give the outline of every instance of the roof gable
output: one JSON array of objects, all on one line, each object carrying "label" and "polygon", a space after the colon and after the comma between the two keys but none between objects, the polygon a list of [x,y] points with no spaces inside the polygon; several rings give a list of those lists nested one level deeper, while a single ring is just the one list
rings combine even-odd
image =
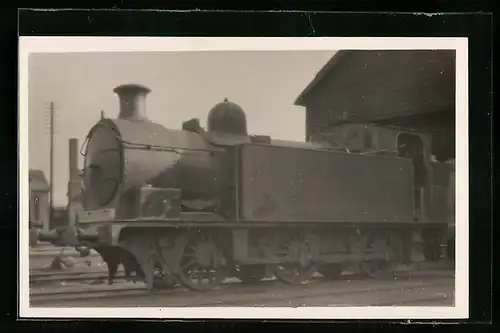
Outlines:
[{"label": "roof gable", "polygon": [[334,55],[318,72],[313,79],[299,95],[294,102],[294,105],[300,106],[304,106],[304,99],[306,98],[310,91],[314,89],[316,85],[320,83],[323,79],[326,76],[342,61],[345,55],[350,51],[344,50],[342,51],[337,51]]}]

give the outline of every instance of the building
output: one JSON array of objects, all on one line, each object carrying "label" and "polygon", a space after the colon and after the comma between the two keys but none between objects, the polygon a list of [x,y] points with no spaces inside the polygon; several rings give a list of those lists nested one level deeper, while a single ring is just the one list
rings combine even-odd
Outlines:
[{"label": "building", "polygon": [[50,223],[50,229],[55,229],[61,227],[63,227],[67,225],[67,216],[66,206],[54,206],[52,211],[52,215]]},{"label": "building", "polygon": [[49,199],[50,193],[50,189],[49,184],[42,170],[29,170],[30,203],[29,210],[30,222],[41,223],[43,224],[43,230],[48,230],[50,226],[49,224],[50,214],[50,203]]},{"label": "building", "polygon": [[296,99],[295,105],[306,107],[306,141],[313,134],[328,130],[337,125],[355,122],[371,122],[428,131],[432,138],[432,153],[440,160],[446,160],[454,157],[455,153],[455,50],[349,50],[337,52]]}]

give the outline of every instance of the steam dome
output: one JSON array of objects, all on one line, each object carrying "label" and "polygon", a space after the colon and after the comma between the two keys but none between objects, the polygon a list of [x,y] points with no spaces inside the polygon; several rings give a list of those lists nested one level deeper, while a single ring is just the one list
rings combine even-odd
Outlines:
[{"label": "steam dome", "polygon": [[207,125],[209,132],[218,132],[234,134],[247,135],[246,115],[243,109],[238,104],[231,102],[226,98],[223,102],[216,104],[210,111],[208,116]]}]

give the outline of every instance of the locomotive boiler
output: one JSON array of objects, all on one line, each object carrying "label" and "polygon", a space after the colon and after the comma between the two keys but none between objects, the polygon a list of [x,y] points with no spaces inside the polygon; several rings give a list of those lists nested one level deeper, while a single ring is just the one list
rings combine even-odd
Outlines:
[{"label": "locomotive boiler", "polygon": [[[83,207],[71,232],[66,232],[66,243],[77,246],[85,245],[99,252],[108,265],[110,284],[119,265],[123,264],[126,275],[144,279],[149,288],[168,287],[178,283],[195,290],[213,289],[224,277],[234,276],[247,283],[259,281],[270,272],[282,281],[293,284],[306,281],[315,270],[328,278],[336,278],[346,265],[354,265],[371,277],[389,276],[394,263],[409,262],[418,246],[423,246],[427,259],[435,258],[440,238],[445,234],[448,222],[442,208],[450,184],[436,182],[432,177],[434,168],[447,173],[445,165],[437,166],[426,159],[430,142],[424,134],[397,129],[355,124],[305,142],[275,140],[265,135],[248,135],[244,109],[227,99],[213,107],[208,114],[206,131],[196,118],[186,121],[180,129],[170,129],[148,119],[146,112],[146,97],[151,91],[141,85],[130,84],[117,87],[114,91],[119,96],[120,107],[118,119],[102,119],[89,131],[85,146]],[[367,147],[365,134],[368,130],[378,135]],[[399,140],[406,135],[408,139],[401,147]],[[354,131],[362,138],[357,141]]]}]

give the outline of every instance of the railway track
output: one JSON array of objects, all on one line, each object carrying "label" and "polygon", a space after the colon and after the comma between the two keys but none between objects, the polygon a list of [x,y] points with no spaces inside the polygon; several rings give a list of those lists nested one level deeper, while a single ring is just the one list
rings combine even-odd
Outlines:
[{"label": "railway track", "polygon": [[[379,303],[386,299],[387,293],[392,293],[397,296],[404,291],[406,298],[398,301],[400,303],[411,298],[415,302],[422,302],[429,297],[436,301],[443,301],[443,297],[429,296],[427,290],[424,298],[414,296],[422,293],[417,290],[424,288],[431,289],[438,293],[443,288],[453,289],[453,277],[448,273],[437,272],[418,276],[407,274],[398,276],[396,280],[389,281],[360,279],[356,276],[346,276],[344,280],[328,281],[322,278],[317,278],[302,286],[291,286],[282,284],[274,279],[266,279],[256,285],[243,285],[236,279],[228,279],[216,290],[197,293],[178,287],[153,293],[148,292],[142,282],[137,284],[122,282],[114,285],[88,286],[71,289],[60,289],[31,291],[30,302],[33,306],[65,306],[123,306],[190,306],[185,303],[195,306],[248,306],[253,303],[272,304],[301,306],[301,300],[316,298],[318,303],[331,303],[331,298],[337,298],[336,303],[341,305],[346,302],[350,304],[355,303],[356,297],[364,293],[370,294]],[[449,290],[445,295],[444,299],[451,297]],[[360,305],[366,305],[366,301],[361,301]],[[389,300],[389,305],[393,305],[394,301]]]},{"label": "railway track", "polygon": [[102,258],[93,250],[88,257],[81,257],[79,253],[68,247],[61,252],[62,248],[48,247],[40,249],[30,249],[29,260],[29,265],[30,271],[40,271],[48,267],[52,266],[55,258],[61,258],[63,261],[63,266],[70,268],[81,266],[98,266],[103,264]]},{"label": "railway track", "polygon": [[[107,271],[73,271],[75,272],[67,271],[58,272],[50,271],[38,271],[30,274],[30,284],[54,283],[63,282],[75,282],[98,281],[103,281],[107,280]],[[115,278],[115,280],[120,280],[124,279],[124,275],[121,271]]]},{"label": "railway track", "polygon": [[252,303],[259,306],[285,307],[314,306],[337,306],[399,306],[406,305],[416,302],[432,301],[436,302],[450,297],[447,293],[443,293],[444,288],[450,287],[450,281],[444,280],[437,280],[430,283],[424,283],[418,284],[412,283],[406,284],[396,283],[396,285],[373,286],[370,284],[362,286],[337,286],[333,283],[329,284],[331,288],[326,287],[316,291],[284,293],[276,295],[264,295],[257,298],[249,297],[243,299],[239,298],[235,300],[223,300],[216,302],[207,302],[199,306],[218,306],[222,307],[231,306],[247,306]]},{"label": "railway track", "polygon": [[[92,299],[123,297],[137,296],[154,295],[147,290],[146,285],[142,282],[132,283],[134,282],[119,282],[110,286],[106,285],[97,287],[91,286],[87,286],[76,289],[55,289],[51,291],[42,290],[40,291],[30,293],[30,301],[33,302],[41,301],[43,302],[55,300]],[[156,294],[167,295],[188,292],[192,293],[193,292],[183,288],[179,285],[177,285],[172,288],[167,290],[155,291]],[[222,282],[220,287],[214,290],[217,291],[232,285],[237,285],[241,282],[233,277]],[[270,282],[276,282],[275,278],[266,278],[261,281],[262,284],[267,284]]]},{"label": "railway track", "polygon": [[[58,271],[37,269],[30,272],[30,284],[66,282],[77,282],[96,281],[105,282],[107,279],[107,273],[105,265],[98,270],[94,269],[75,271]],[[431,265],[424,266],[420,265],[416,265],[408,271],[412,271],[415,273],[420,270],[426,271],[431,270],[438,270],[451,269],[452,267],[450,262],[438,262]],[[115,280],[119,281],[124,279],[123,271],[120,269],[115,277]]]}]

